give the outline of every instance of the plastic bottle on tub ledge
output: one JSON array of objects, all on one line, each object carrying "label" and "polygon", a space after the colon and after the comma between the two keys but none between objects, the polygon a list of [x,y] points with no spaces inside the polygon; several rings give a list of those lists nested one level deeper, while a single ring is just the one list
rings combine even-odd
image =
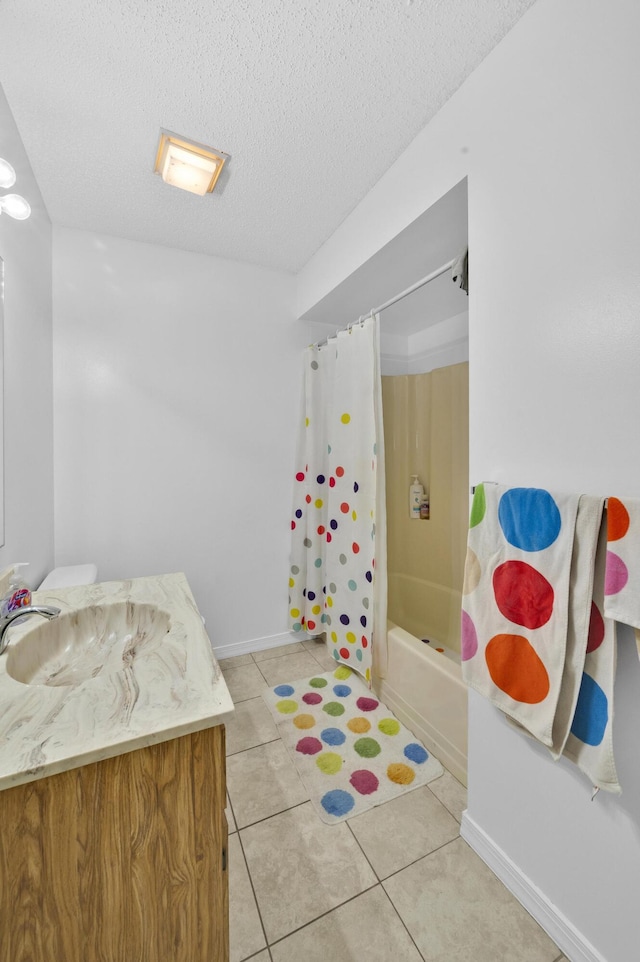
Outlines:
[{"label": "plastic bottle on tub ledge", "polygon": [[420,508],[424,498],[424,487],[419,481],[418,474],[413,475],[409,493],[409,510],[410,518],[415,519],[420,519]]},{"label": "plastic bottle on tub ledge", "polygon": [[425,493],[422,501],[420,507],[420,519],[430,519],[430,507],[428,495]]}]

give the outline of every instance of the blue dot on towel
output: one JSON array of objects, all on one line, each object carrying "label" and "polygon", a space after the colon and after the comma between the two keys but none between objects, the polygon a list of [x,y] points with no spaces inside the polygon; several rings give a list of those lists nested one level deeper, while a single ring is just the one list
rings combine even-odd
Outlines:
[{"label": "blue dot on towel", "polygon": [[327,813],[339,817],[345,815],[353,808],[355,803],[354,798],[350,793],[339,789],[335,789],[326,793],[321,800],[321,804]]},{"label": "blue dot on towel", "polygon": [[274,688],[274,693],[280,697],[288,697],[294,693],[294,688],[290,685],[282,684]]},{"label": "blue dot on towel", "polygon": [[347,740],[344,732],[337,728],[327,728],[322,731],[320,738],[328,745],[335,746],[341,745]]},{"label": "blue dot on towel", "polygon": [[352,689],[349,686],[340,684],[333,687],[333,691],[337,697],[346,697],[351,694]]},{"label": "blue dot on towel", "polygon": [[416,764],[423,764],[429,757],[428,753],[424,748],[424,747],[417,743],[411,743],[405,747],[404,752],[405,757]]},{"label": "blue dot on towel", "polygon": [[561,518],[559,510],[553,497],[545,489],[527,488],[513,488],[506,491],[501,497],[498,508],[498,519],[506,540],[512,545],[522,550],[532,552],[546,549],[557,539],[561,528]]},{"label": "blue dot on towel", "polygon": [[608,720],[608,700],[602,688],[588,674],[583,673],[579,694],[573,721],[571,727],[571,733],[583,743],[593,746],[599,745],[603,740]]}]

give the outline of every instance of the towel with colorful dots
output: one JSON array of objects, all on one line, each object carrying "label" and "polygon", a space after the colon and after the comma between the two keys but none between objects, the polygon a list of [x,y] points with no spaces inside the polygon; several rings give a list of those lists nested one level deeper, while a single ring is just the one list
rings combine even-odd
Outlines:
[{"label": "towel with colorful dots", "polygon": [[607,532],[606,521],[603,520],[600,529],[595,564],[593,595],[586,650],[577,700],[563,754],[572,761],[587,775],[594,786],[619,795],[622,790],[618,780],[613,751],[613,701],[617,646],[615,621],[605,615],[605,575]]},{"label": "towel with colorful dots", "polygon": [[263,696],[272,713],[283,741],[291,756],[317,813],[324,822],[332,824],[361,813],[405,792],[426,784],[443,774],[444,768],[378,698],[374,697],[363,681],[347,667],[340,665],[333,671],[279,685],[265,691]]},{"label": "towel with colorful dots", "polygon": [[607,509],[607,537],[608,547],[606,557],[605,590],[605,611],[607,616],[634,628],[640,656],[640,500],[627,498],[609,497]]},{"label": "towel with colorful dots", "polygon": [[597,787],[620,792],[612,751],[613,684],[616,648],[615,623],[604,615],[604,550],[603,499],[531,488],[515,488],[493,485],[477,485],[471,512],[463,592],[462,629],[462,670],[465,681],[503,711],[508,718],[547,747],[555,759],[564,753],[582,769]]},{"label": "towel with colorful dots", "polygon": [[559,697],[565,660],[568,626],[570,571],[579,499],[577,495],[553,495],[542,488],[510,488],[495,484],[479,484],[475,490],[471,513],[463,591],[462,630],[462,671],[464,680],[521,725],[546,746],[553,746],[553,724]]}]

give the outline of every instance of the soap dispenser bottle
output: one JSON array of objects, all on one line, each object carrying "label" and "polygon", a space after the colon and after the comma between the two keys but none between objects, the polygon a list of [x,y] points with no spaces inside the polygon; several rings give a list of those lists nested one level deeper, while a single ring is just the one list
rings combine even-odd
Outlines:
[{"label": "soap dispenser bottle", "polygon": [[19,568],[28,567],[29,563],[15,563],[13,566],[13,571],[7,592],[1,603],[0,610],[0,615],[4,616],[22,607],[25,607],[31,604],[31,590],[20,574]]},{"label": "soap dispenser bottle", "polygon": [[424,498],[424,487],[419,481],[418,475],[413,475],[409,493],[409,510],[410,518],[415,519],[420,519],[420,507]]}]

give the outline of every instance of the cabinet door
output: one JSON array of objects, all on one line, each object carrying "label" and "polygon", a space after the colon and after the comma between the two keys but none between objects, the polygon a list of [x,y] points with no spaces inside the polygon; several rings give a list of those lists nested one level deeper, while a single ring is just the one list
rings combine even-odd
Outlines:
[{"label": "cabinet door", "polygon": [[134,960],[141,962],[228,962],[228,875],[226,869],[227,829],[225,814],[225,727],[219,726],[6,790],[0,796],[0,959],[15,962]]}]

